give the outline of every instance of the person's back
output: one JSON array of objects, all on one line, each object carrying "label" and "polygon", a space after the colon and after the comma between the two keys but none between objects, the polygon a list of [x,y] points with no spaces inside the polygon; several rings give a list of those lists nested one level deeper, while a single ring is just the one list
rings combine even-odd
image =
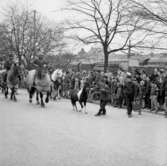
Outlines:
[{"label": "person's back", "polygon": [[100,97],[100,107],[99,111],[95,116],[105,115],[106,113],[106,108],[105,107],[107,103],[108,99],[109,87],[108,86],[103,79],[99,82]]},{"label": "person's back", "polygon": [[126,101],[127,109],[128,118],[129,117],[131,117],[132,111],[132,103],[134,100],[135,90],[135,86],[133,82],[132,83],[132,78],[130,74],[127,74],[127,76],[124,86],[124,93]]},{"label": "person's back", "polygon": [[100,100],[107,100],[109,89],[109,88],[107,84],[103,82],[103,83],[100,84]]},{"label": "person's back", "polygon": [[130,80],[127,80],[124,85],[124,95],[127,97],[131,98],[133,100],[134,99],[135,91],[135,87],[134,83]]}]

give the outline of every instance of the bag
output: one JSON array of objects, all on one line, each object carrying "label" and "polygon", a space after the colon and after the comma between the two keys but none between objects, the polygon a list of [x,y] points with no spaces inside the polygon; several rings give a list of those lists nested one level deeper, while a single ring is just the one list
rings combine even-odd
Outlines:
[{"label": "bag", "polygon": [[142,107],[140,99],[135,99],[133,103],[133,110],[135,111],[139,111],[141,108]]}]

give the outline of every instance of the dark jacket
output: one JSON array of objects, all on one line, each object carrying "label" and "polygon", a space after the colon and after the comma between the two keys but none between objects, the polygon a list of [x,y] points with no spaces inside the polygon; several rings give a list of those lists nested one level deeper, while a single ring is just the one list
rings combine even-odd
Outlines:
[{"label": "dark jacket", "polygon": [[108,98],[110,90],[110,89],[106,83],[105,82],[101,82],[100,85],[100,100],[107,101],[109,97]]},{"label": "dark jacket", "polygon": [[134,83],[130,80],[128,81],[126,81],[124,87],[124,93],[125,97],[129,98],[132,102],[134,100],[135,92],[135,87]]},{"label": "dark jacket", "polygon": [[163,82],[163,87],[165,95],[166,98],[167,96],[167,78],[166,76]]}]

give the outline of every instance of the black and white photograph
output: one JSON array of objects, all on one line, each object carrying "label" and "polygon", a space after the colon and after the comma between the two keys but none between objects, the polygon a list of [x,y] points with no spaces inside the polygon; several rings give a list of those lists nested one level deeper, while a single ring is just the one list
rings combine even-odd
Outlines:
[{"label": "black and white photograph", "polygon": [[167,0],[0,0],[0,166],[167,166]]}]

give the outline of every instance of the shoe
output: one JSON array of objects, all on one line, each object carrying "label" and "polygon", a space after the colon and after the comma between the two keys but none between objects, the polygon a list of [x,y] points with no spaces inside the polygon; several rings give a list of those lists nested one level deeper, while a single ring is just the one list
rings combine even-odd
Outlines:
[{"label": "shoe", "polygon": [[99,116],[102,115],[98,113],[96,114],[95,115],[95,116]]},{"label": "shoe", "polygon": [[130,114],[128,114],[128,117],[131,118],[133,116]]}]

